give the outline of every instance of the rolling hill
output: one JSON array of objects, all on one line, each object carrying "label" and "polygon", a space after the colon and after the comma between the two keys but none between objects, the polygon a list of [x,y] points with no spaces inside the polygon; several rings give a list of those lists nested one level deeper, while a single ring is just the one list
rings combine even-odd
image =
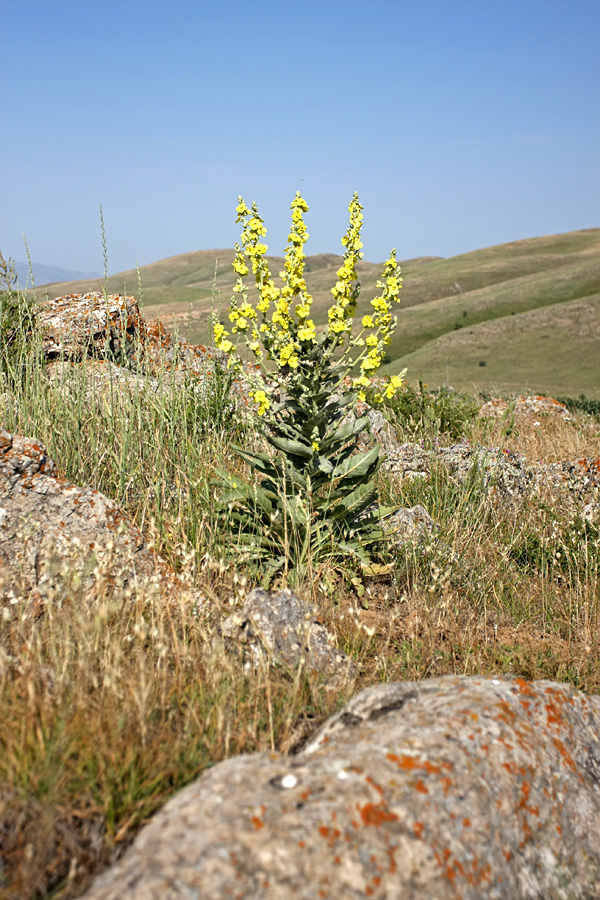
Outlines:
[{"label": "rolling hill", "polygon": [[[422,379],[431,385],[450,384],[456,388],[508,391],[532,390],[566,394],[584,393],[600,399],[600,228],[511,242],[449,258],[425,257],[402,262],[404,284],[398,324],[382,373],[392,374],[407,366],[409,380]],[[198,251],[182,254],[143,267],[140,271],[142,305],[147,319],[160,315],[167,328],[177,328],[194,343],[210,343],[209,311],[227,308],[234,281],[231,265],[233,250]],[[318,323],[325,321],[340,255],[320,254],[307,258],[306,278],[314,299],[314,318]],[[50,284],[38,290],[38,297],[102,289],[102,278]],[[362,288],[361,303],[366,306],[375,293],[382,265],[362,261],[358,268]],[[140,294],[136,269],[109,277],[109,291]],[[280,272],[283,257],[268,257],[272,273]]]}]

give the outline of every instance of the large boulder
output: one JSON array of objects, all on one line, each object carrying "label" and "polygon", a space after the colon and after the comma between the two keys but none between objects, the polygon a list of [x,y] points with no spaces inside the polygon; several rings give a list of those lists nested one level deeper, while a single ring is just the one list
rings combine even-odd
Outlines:
[{"label": "large boulder", "polygon": [[61,569],[68,569],[69,579],[76,573],[88,584],[94,583],[101,572],[106,584],[118,590],[151,584],[165,598],[188,594],[191,602],[201,603],[201,598],[187,589],[167,563],[151,548],[138,528],[129,521],[116,503],[92,488],[79,487],[60,477],[58,469],[42,442],[32,438],[20,437],[0,428],[0,598],[15,603],[23,599],[32,599],[35,611],[42,612],[46,596],[61,575]]},{"label": "large boulder", "polygon": [[323,897],[338,900],[482,900],[561,900],[600,897],[600,698],[587,697],[567,685],[509,678],[449,677],[422,682],[379,685],[361,692],[322,728],[302,753],[290,758],[267,753],[234,758],[213,768],[171,800],[142,831],[126,855],[91,887],[85,900],[224,900],[316,900]]}]

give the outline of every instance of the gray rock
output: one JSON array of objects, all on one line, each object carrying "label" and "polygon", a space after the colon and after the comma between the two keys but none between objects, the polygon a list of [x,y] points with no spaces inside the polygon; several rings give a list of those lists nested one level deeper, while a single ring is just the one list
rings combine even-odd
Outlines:
[{"label": "gray rock", "polygon": [[577,460],[565,461],[537,466],[534,471],[536,490],[550,493],[555,497],[560,496],[567,497],[579,507],[600,502],[600,457],[581,458]]},{"label": "gray rock", "polygon": [[19,437],[0,428],[0,599],[13,604],[22,598],[34,600],[38,612],[42,612],[45,597],[65,575],[72,580],[76,572],[82,584],[94,584],[99,574],[118,592],[127,587],[150,588],[164,598],[187,596],[191,602],[201,604],[201,597],[187,588],[168,564],[149,547],[142,533],[126,518],[118,505],[97,490],[79,487],[60,477],[58,469],[42,443],[33,438]]},{"label": "gray rock", "polygon": [[250,657],[254,664],[260,663],[261,657],[265,653],[275,661],[295,671],[301,666],[306,673],[317,673],[326,679],[326,687],[339,689],[355,676],[355,667],[350,657],[335,647],[333,638],[320,621],[316,608],[300,599],[290,591],[269,592],[256,588],[248,596],[241,610],[228,618],[222,625],[223,636],[245,646],[250,652]]},{"label": "gray rock", "polygon": [[431,517],[427,511],[420,503],[411,508],[401,508],[381,520],[381,525],[387,537],[393,544],[398,546],[408,542],[418,543],[440,530],[440,526]]},{"label": "gray rock", "polygon": [[533,479],[524,457],[511,451],[498,448],[477,447],[464,442],[437,450],[437,458],[460,483],[464,483],[470,478],[480,479],[482,486],[492,492],[496,500],[506,503],[510,503],[527,495],[531,490]]},{"label": "gray rock", "polygon": [[499,448],[489,448],[474,446],[465,441],[454,445],[426,450],[417,444],[405,443],[388,452],[385,465],[388,470],[403,478],[429,477],[436,465],[442,465],[457,482],[464,484],[470,478],[479,479],[483,487],[491,492],[497,501],[504,502],[512,502],[530,493],[534,485],[535,479],[524,458],[510,451],[504,451]]},{"label": "gray rock", "polygon": [[422,448],[419,444],[411,443],[404,443],[388,450],[384,464],[384,468],[401,477],[409,479],[429,477],[432,457],[431,453]]},{"label": "gray rock", "polygon": [[311,900],[324,897],[339,900],[534,900],[589,900],[600,897],[600,698],[587,697],[567,685],[507,678],[449,677],[422,682],[378,685],[360,693],[322,728],[305,750],[291,759],[266,753],[232,759],[217,765],[171,800],[144,830],[114,868],[100,877],[85,896],[87,900]]},{"label": "gray rock", "polygon": [[[101,291],[57,297],[40,303],[38,318],[43,334],[43,352],[49,364],[46,370],[49,378],[63,388],[84,378],[97,397],[115,389],[147,393],[171,390],[189,382],[191,376],[201,391],[216,361],[226,363],[227,355],[214,348],[191,344],[183,338],[167,332],[159,319],[145,323],[136,298],[131,295],[110,294],[106,299]],[[242,411],[249,405],[249,388],[244,377],[236,377],[232,385],[232,397]]]}]

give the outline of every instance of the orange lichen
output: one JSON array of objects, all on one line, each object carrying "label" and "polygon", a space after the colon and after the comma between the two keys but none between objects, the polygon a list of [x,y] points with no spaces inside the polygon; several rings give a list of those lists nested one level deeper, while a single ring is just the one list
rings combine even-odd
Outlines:
[{"label": "orange lichen", "polygon": [[330,828],[326,826],[318,826],[318,832],[322,837],[327,839],[330,847],[333,847],[337,840],[341,835],[341,831],[336,828]]},{"label": "orange lichen", "polygon": [[398,817],[395,813],[391,812],[385,803],[382,800],[379,804],[369,803],[364,804],[362,807],[357,803],[357,807],[364,825],[369,826],[379,826],[385,822],[392,821],[397,821]]},{"label": "orange lichen", "polygon": [[575,763],[571,755],[565,747],[563,743],[557,738],[553,738],[552,742],[560,754],[566,764],[571,770],[571,771],[576,772],[577,770]]},{"label": "orange lichen", "polygon": [[443,768],[448,769],[452,769],[451,764],[444,762],[439,765],[433,764],[427,760],[422,760],[415,756],[404,754],[400,756],[389,752],[386,756],[388,760],[393,762],[401,769],[405,771],[411,771],[420,769],[424,770],[429,774],[440,774]]}]

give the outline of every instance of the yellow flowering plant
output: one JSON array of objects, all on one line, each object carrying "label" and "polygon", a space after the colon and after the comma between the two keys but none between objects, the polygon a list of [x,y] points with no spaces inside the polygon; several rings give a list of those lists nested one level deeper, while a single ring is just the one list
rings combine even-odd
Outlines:
[{"label": "yellow flowering plant", "polygon": [[[237,529],[236,540],[246,544],[271,571],[302,569],[306,561],[324,553],[351,553],[367,560],[366,547],[383,536],[377,523],[388,511],[378,508],[374,476],[380,464],[379,446],[358,454],[358,437],[368,426],[368,417],[348,415],[372,384],[398,321],[393,313],[402,283],[394,249],[377,284],[380,292],[371,302],[371,311],[363,316],[358,331],[354,325],[360,289],[356,269],[361,253],[362,207],[355,192],[349,207],[349,226],[342,240],[344,255],[334,287],[326,324],[318,330],[310,313],[313,301],[304,276],[306,242],[309,237],[304,220],[308,205],[298,192],[291,204],[292,220],[279,287],[275,283],[266,258],[266,228],[255,203],[250,209],[240,196],[236,220],[242,223],[241,241],[235,245],[233,268],[237,275],[226,326],[216,317],[213,323],[215,345],[228,356],[228,364],[241,370],[244,366],[236,349],[241,338],[259,365],[248,375],[252,382],[250,391],[265,437],[274,453],[253,453],[237,446],[236,451],[262,478],[256,487],[220,471],[220,484],[226,488],[223,501],[228,506]],[[378,397],[391,398],[402,383],[402,376],[378,384]],[[250,302],[246,280],[251,272],[257,291],[256,307]]]}]

